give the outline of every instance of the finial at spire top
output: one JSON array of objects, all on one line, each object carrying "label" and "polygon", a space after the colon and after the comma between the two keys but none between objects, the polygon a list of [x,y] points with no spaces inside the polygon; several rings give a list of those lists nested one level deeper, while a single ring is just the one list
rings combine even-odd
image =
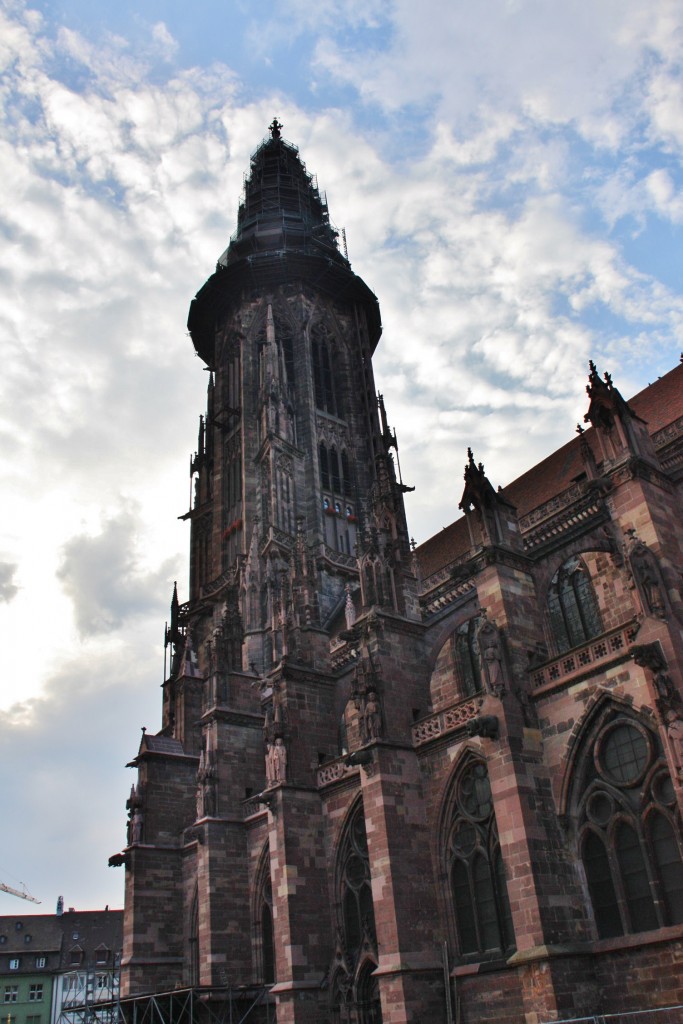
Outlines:
[{"label": "finial at spire top", "polygon": [[278,120],[277,117],[274,117],[272,123],[268,126],[271,133],[271,137],[274,139],[279,139],[281,136],[281,130],[283,126]]}]

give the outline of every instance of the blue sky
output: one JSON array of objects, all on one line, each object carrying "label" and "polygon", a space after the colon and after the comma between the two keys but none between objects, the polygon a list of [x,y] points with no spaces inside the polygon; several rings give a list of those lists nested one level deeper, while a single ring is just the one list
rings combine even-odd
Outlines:
[{"label": "blue sky", "polygon": [[[80,909],[122,903],[122,875],[105,864],[124,841],[125,804],[140,727],[159,727],[163,624],[174,578],[185,593],[187,471],[207,382],[186,335],[187,307],[228,242],[249,157],[276,114],[328,196],[332,221],[346,228],[351,264],[380,298],[384,328],[375,370],[400,446],[410,528],[419,542],[455,518],[468,444],[496,486],[506,483],[570,437],[584,412],[587,362],[592,356],[628,396],[677,364],[683,344],[683,176],[683,6],[679,0],[484,0],[474,6],[461,0],[348,0],[118,4],[0,0],[0,161],[0,342],[2,346],[0,457],[5,512],[0,529],[0,634],[5,638],[0,730],[5,816],[0,881],[25,882],[49,910],[59,894]],[[0,913],[18,911],[18,900],[0,894]]]}]

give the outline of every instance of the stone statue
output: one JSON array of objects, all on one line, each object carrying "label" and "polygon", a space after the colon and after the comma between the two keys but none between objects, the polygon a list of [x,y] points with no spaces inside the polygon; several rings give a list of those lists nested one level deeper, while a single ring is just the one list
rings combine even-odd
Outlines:
[{"label": "stone statue", "polygon": [[627,535],[627,554],[632,576],[640,598],[645,613],[661,619],[666,617],[666,608],[663,584],[659,564],[655,555],[636,535],[635,530],[631,529],[626,531]]},{"label": "stone statue", "polygon": [[482,678],[485,689],[494,696],[499,698],[506,692],[506,684],[502,644],[499,631],[494,623],[485,620],[478,630],[477,637],[479,643]]},{"label": "stone statue", "polygon": [[275,744],[269,740],[266,743],[265,763],[266,785],[266,789],[276,784],[275,753]]},{"label": "stone statue", "polygon": [[196,809],[197,819],[204,817],[212,817],[216,815],[216,768],[215,759],[211,751],[201,751],[200,756],[200,761],[197,776]]},{"label": "stone statue", "polygon": [[273,746],[272,751],[274,774],[274,779],[275,783],[282,783],[286,782],[287,757],[287,751],[283,739],[278,736]]},{"label": "stone statue", "polygon": [[136,808],[131,821],[131,845],[140,843],[142,842],[143,828],[143,816],[142,811],[139,807]]},{"label": "stone statue", "polygon": [[[126,804],[126,808],[128,812],[128,819],[126,824],[127,844],[131,845],[135,842],[140,842],[142,833],[142,795],[139,789],[134,785],[132,785],[130,794]],[[138,838],[133,838],[137,832]]]},{"label": "stone statue", "polygon": [[668,739],[672,758],[677,773],[679,777],[683,776],[683,721],[678,711],[673,709],[666,711],[665,718]]},{"label": "stone statue", "polygon": [[376,691],[368,691],[367,698],[363,714],[364,730],[367,741],[379,738],[381,734],[381,709]]},{"label": "stone statue", "polygon": [[216,814],[216,794],[215,777],[212,770],[204,780],[203,787],[203,804],[204,816],[213,818]]}]

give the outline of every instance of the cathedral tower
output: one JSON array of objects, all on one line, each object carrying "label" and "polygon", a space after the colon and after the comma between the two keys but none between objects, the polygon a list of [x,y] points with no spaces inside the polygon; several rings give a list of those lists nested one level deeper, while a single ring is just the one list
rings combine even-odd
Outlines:
[{"label": "cathedral tower", "polygon": [[386,603],[403,610],[405,600],[399,577],[408,564],[408,541],[402,502],[388,449],[394,441],[378,415],[371,360],[382,330],[377,300],[340,252],[323,195],[302,162],[297,149],[282,138],[278,121],[272,122],[271,135],[254,153],[238,213],[238,227],[216,270],[192,303],[188,324],[195,348],[210,372],[206,417],[200,423],[198,450],[192,461],[196,500],[188,516],[192,527],[189,622],[195,645],[217,632],[242,633],[243,645],[234,647],[229,667],[264,673],[290,655],[324,669],[326,646],[318,640],[345,599],[345,586],[357,580],[357,548],[368,544],[379,527],[388,568]]},{"label": "cathedral tower", "polygon": [[590,364],[589,407],[578,437],[504,488],[495,487],[469,448],[460,518],[411,553],[392,450],[397,443],[374,383],[371,359],[382,329],[376,299],[339,250],[324,197],[276,120],[252,158],[234,237],[189,310],[190,336],[208,371],[207,405],[192,458],[190,594],[174,589],[166,641],[171,653],[159,733],[144,733],[133,766],[126,847],[109,862],[126,868],[121,1010],[128,1024],[158,1014],[169,1024],[204,1024],[227,1019],[257,1024],[401,1024],[453,1020],[528,1024],[683,1004],[679,954],[683,937],[683,636],[681,493],[683,486],[683,364],[626,403],[608,374]]},{"label": "cathedral tower", "polygon": [[[357,631],[356,618],[381,613],[401,622],[416,620],[415,584],[403,504],[404,486],[396,477],[391,449],[398,445],[375,387],[371,360],[382,330],[377,300],[340,251],[323,194],[274,119],[269,136],[253,154],[235,232],[216,269],[191,304],[188,325],[195,348],[209,372],[206,414],[200,417],[197,451],[191,459],[192,493],[189,600],[181,604],[175,589],[166,641],[171,650],[170,671],[164,684],[163,727],[158,736],[145,735],[134,763],[140,775],[130,797],[123,990],[129,994],[169,987],[277,980],[278,1020],[319,1020],[319,984],[334,956],[335,921],[321,921],[320,904],[328,899],[322,804],[316,790],[320,766],[393,729],[407,743],[412,719],[406,703],[383,713],[376,630]],[[292,876],[305,880],[305,892],[299,894]],[[346,654],[339,665],[333,653],[341,644]]]}]

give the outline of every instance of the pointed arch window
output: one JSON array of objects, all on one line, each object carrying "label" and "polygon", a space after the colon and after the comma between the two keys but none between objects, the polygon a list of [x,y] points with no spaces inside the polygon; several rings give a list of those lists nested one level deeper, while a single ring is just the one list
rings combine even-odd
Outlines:
[{"label": "pointed arch window", "polygon": [[377,964],[375,921],[370,879],[370,865],[363,807],[360,801],[349,819],[341,845],[338,862],[339,921],[343,953],[342,969],[335,978],[331,1006],[332,1020],[353,1022],[357,1024],[382,1024],[381,1004],[378,981],[374,974]]},{"label": "pointed arch window", "polygon": [[273,899],[270,869],[270,858],[268,848],[262,858],[258,879],[256,902],[256,923],[258,972],[263,983],[267,985],[274,983],[276,978],[273,915]]},{"label": "pointed arch window", "polygon": [[338,370],[336,363],[333,340],[328,331],[323,325],[318,324],[313,328],[311,345],[316,408],[332,415],[339,417],[343,415],[341,406],[339,390]]},{"label": "pointed arch window", "polygon": [[504,868],[500,848],[486,763],[473,757],[465,764],[455,780],[446,827],[446,870],[454,916],[458,950],[462,957],[471,958],[506,954],[514,948],[514,936]]},{"label": "pointed arch window", "polygon": [[343,449],[340,453],[335,444],[328,448],[325,443],[320,443],[318,451],[321,487],[323,492],[322,499],[323,529],[326,545],[350,555],[355,550],[357,517],[354,513],[354,505],[349,502],[351,491],[351,471],[348,455]]},{"label": "pointed arch window", "polygon": [[329,457],[327,448],[323,443],[319,447],[319,456],[321,480],[321,485],[324,490],[330,490],[330,484]]},{"label": "pointed arch window", "polygon": [[279,357],[281,361],[281,374],[291,388],[294,384],[295,380],[295,369],[294,340],[292,328],[282,317],[276,315],[275,319],[276,335],[279,353]]},{"label": "pointed arch window", "polygon": [[373,965],[367,962],[359,977],[357,987],[357,1003],[358,1021],[362,1024],[382,1024],[381,1005],[378,980],[373,971]]},{"label": "pointed arch window", "polygon": [[359,952],[365,931],[374,938],[375,933],[374,910],[371,890],[369,858],[364,816],[362,806],[359,805],[349,823],[340,861],[341,871],[341,896],[343,931],[346,949],[354,956]]},{"label": "pointed arch window", "polygon": [[353,490],[350,463],[347,451],[342,451],[341,455],[342,475],[342,489],[344,494],[351,495]]},{"label": "pointed arch window", "polygon": [[264,984],[270,984],[275,982],[274,934],[273,929],[272,900],[272,888],[270,882],[264,887],[261,906],[261,926],[262,958],[263,966],[262,973]]},{"label": "pointed arch window", "polygon": [[602,632],[602,625],[597,601],[587,568],[582,560],[576,555],[563,563],[552,578],[548,594],[548,611],[553,639],[557,652],[561,653],[588,641]]},{"label": "pointed arch window", "polygon": [[683,850],[680,839],[680,817],[673,788],[658,737],[639,720],[613,710],[607,713],[585,742],[577,763],[574,806],[579,828],[579,852],[584,868],[598,937],[605,938],[645,931],[683,922]]}]

